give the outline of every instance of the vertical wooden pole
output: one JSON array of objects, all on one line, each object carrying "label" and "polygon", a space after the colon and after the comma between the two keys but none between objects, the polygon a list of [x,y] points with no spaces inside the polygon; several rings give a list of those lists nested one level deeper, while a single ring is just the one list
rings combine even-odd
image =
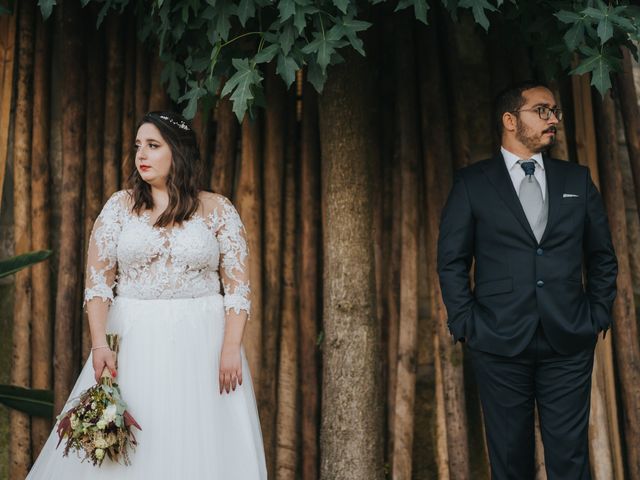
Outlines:
[{"label": "vertical wooden pole", "polygon": [[[15,119],[13,164],[14,200],[13,198],[15,255],[27,253],[32,249],[31,228],[31,190],[30,185],[31,165],[33,91],[34,20],[35,8],[34,2],[20,2],[18,9],[18,56],[17,97]],[[15,285],[13,319],[13,344],[11,374],[11,384],[26,387],[30,385],[31,362],[30,345],[31,311],[31,268],[18,272],[15,276]],[[31,461],[31,449],[30,420],[29,416],[16,410],[10,410],[10,426],[11,436],[9,446],[9,478],[25,478]]]},{"label": "vertical wooden pole", "polygon": [[136,21],[132,9],[127,9],[123,15],[125,45],[124,54],[124,69],[123,90],[121,110],[121,152],[118,164],[120,171],[120,177],[119,188],[124,188],[129,177],[134,167],[133,145],[135,144],[135,138],[136,132],[134,131],[136,123],[135,113],[136,103],[135,99],[136,83],[136,60],[135,56],[136,52]]},{"label": "vertical wooden pole", "polygon": [[14,59],[16,44],[16,25],[17,13],[12,15],[4,15],[0,16],[0,90],[1,94],[0,99],[0,207],[2,199],[8,153],[10,117],[13,93],[13,85]]},{"label": "vertical wooden pole", "polygon": [[617,151],[617,139],[615,109],[612,97],[608,93],[603,100],[595,95],[596,119],[600,122],[597,129],[598,149],[603,196],[609,219],[614,247],[618,258],[617,296],[613,309],[614,326],[612,333],[616,347],[615,352],[619,366],[618,373],[623,409],[623,428],[626,446],[627,470],[631,478],[640,478],[640,388],[640,346],[638,342],[638,327],[635,315],[635,306],[629,265],[626,218],[625,217],[622,178]]},{"label": "vertical wooden pole", "polygon": [[210,184],[213,191],[230,198],[233,197],[234,176],[238,138],[238,122],[235,115],[232,110],[232,104],[227,97],[219,100],[217,105],[216,128],[215,146],[213,156],[213,165]]},{"label": "vertical wooden pole", "polygon": [[[33,132],[31,154],[31,186],[32,250],[50,249],[50,202],[49,141],[50,48],[50,28],[43,21],[41,16],[36,13],[36,32],[34,70]],[[50,389],[52,385],[52,341],[51,294],[50,285],[51,263],[47,261],[32,266],[32,314],[31,363],[32,387],[38,389]],[[32,445],[33,457],[36,458],[50,432],[51,420],[41,418],[32,418]]]},{"label": "vertical wooden pole", "polygon": [[[601,398],[604,403],[603,407],[606,411],[608,432],[603,432],[600,428],[596,430],[590,429],[591,438],[598,444],[604,442],[603,437],[608,436],[611,447],[613,467],[616,479],[624,477],[624,471],[617,399],[616,377],[613,360],[612,335],[608,335],[604,340],[600,339],[596,346],[596,358],[594,366],[592,385],[592,399],[594,411],[600,410],[597,404]],[[598,161],[598,147],[596,143],[596,138],[590,81],[588,76],[571,76],[574,111],[576,154],[578,163],[588,167],[595,185],[600,189],[600,179]],[[600,386],[601,390],[599,395],[594,393],[596,385]],[[591,423],[595,427],[600,423]]]},{"label": "vertical wooden pole", "polygon": [[261,374],[263,298],[262,293],[262,218],[261,203],[262,193],[261,170],[261,153],[260,123],[258,119],[252,120],[246,115],[242,125],[242,155],[238,176],[238,190],[236,204],[237,208],[246,228],[251,261],[250,268],[251,302],[256,308],[252,309],[251,319],[247,324],[244,339],[244,345],[246,350],[257,398],[261,399]]},{"label": "vertical wooden pole", "polygon": [[298,341],[299,337],[298,320],[298,306],[297,283],[295,274],[296,256],[296,199],[295,170],[297,158],[295,128],[295,111],[289,108],[287,151],[285,156],[283,218],[284,228],[283,232],[282,295],[281,336],[279,355],[277,395],[278,406],[277,410],[276,439],[276,478],[284,480],[293,480],[299,477],[297,470],[299,445],[298,438],[299,413],[298,404],[299,379],[298,364],[299,360]]},{"label": "vertical wooden pole", "polygon": [[421,155],[418,130],[417,100],[413,52],[413,34],[410,17],[405,11],[398,19],[395,32],[396,52],[396,76],[398,96],[396,107],[397,141],[397,148],[401,171],[401,198],[402,204],[401,229],[400,292],[400,319],[399,328],[394,425],[393,478],[411,480],[413,443],[417,340],[418,306],[417,278],[418,244],[418,159]]},{"label": "vertical wooden pole", "polygon": [[[285,147],[285,138],[290,142],[296,142],[292,132],[288,132],[285,122],[285,106],[292,110],[291,102],[286,101],[284,83],[276,75],[274,66],[268,66],[266,74],[266,91],[267,105],[265,113],[265,140],[263,184],[269,187],[264,189],[264,293],[263,366],[261,408],[262,429],[269,472],[271,477],[275,477],[276,430],[275,426],[277,414],[278,369],[282,283],[282,265],[283,253],[282,240],[283,218],[283,182]],[[289,115],[295,119],[294,111],[289,111]],[[230,118],[228,123],[235,122],[235,118]]]},{"label": "vertical wooden pole", "polygon": [[301,158],[299,179],[300,231],[299,246],[298,251],[302,254],[299,263],[299,291],[300,351],[302,431],[302,480],[314,480],[318,478],[319,375],[319,353],[317,345],[320,301],[319,292],[320,253],[319,238],[320,211],[319,207],[320,185],[320,168],[317,108],[317,97],[310,84],[306,82],[303,92],[303,106],[301,131]]},{"label": "vertical wooden pole", "polygon": [[65,88],[63,92],[62,139],[63,166],[60,233],[61,237],[56,298],[54,356],[54,412],[60,412],[75,381],[73,333],[74,315],[80,300],[77,296],[77,286],[82,283],[77,261],[78,252],[82,252],[81,245],[82,223],[81,219],[82,189],[84,174],[85,92],[85,71],[76,60],[83,57],[82,18],[80,5],[73,2],[67,2],[63,5],[62,46],[64,51],[62,69]]},{"label": "vertical wooden pole", "polygon": [[[89,32],[87,55],[88,77],[87,86],[86,109],[87,120],[86,124],[85,147],[86,161],[84,183],[83,261],[86,263],[88,245],[93,225],[103,206],[103,167],[105,112],[105,88],[112,88],[105,83],[105,28],[97,30],[92,28]],[[82,332],[82,359],[88,358],[91,346],[90,331],[88,321],[85,315]]]},{"label": "vertical wooden pole", "polygon": [[107,200],[112,194],[118,190],[120,184],[121,148],[121,127],[124,74],[123,51],[123,36],[119,16],[114,13],[110,13],[105,20],[105,24],[107,43],[107,58],[106,77],[109,81],[109,85],[105,92],[104,140],[103,147],[103,202]]}]

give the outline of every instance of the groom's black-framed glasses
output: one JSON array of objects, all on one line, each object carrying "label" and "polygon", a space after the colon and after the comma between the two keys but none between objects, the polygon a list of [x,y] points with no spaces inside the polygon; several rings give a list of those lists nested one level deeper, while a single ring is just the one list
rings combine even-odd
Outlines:
[{"label": "groom's black-framed glasses", "polygon": [[523,111],[527,111],[538,112],[539,118],[543,120],[550,120],[552,113],[558,121],[562,121],[563,115],[563,111],[559,108],[552,108],[544,106],[539,106],[529,109],[523,109],[511,111],[511,113],[518,113]]}]

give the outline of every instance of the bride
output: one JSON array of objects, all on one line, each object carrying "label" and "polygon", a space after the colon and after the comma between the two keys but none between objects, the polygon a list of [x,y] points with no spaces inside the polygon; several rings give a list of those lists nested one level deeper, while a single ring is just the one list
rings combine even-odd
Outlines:
[{"label": "bride", "polygon": [[[181,116],[172,112],[151,112],[142,119],[137,130],[135,163],[130,190],[113,193],[95,222],[88,251],[85,297],[93,348],[64,409],[72,407],[74,398],[98,380],[104,368],[109,368],[120,386],[124,400],[143,430],[134,432],[139,444],[131,454],[132,465],[126,466],[106,460],[100,468],[81,461],[73,452],[64,457],[54,428],[27,478],[68,480],[103,479],[266,480],[266,470],[261,432],[251,380],[241,341],[250,309],[246,234],[237,211],[224,196],[197,190],[196,168],[199,156],[195,133]],[[105,335],[113,332],[121,336],[117,372],[113,353],[106,344]]]}]

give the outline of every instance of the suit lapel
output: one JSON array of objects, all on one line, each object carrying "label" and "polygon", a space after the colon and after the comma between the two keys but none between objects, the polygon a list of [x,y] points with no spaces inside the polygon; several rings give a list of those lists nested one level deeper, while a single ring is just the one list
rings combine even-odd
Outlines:
[{"label": "suit lapel", "polygon": [[566,169],[557,161],[544,157],[545,173],[548,191],[548,218],[546,227],[540,242],[541,244],[547,238],[553,227],[554,222],[558,216],[558,210],[560,206],[560,201],[564,189],[566,178]]},{"label": "suit lapel", "polygon": [[502,154],[498,153],[493,159],[484,166],[484,171],[490,181],[493,185],[504,202],[522,226],[534,241],[538,243],[530,226],[523,209],[519,198],[515,190],[508,171],[507,170]]}]

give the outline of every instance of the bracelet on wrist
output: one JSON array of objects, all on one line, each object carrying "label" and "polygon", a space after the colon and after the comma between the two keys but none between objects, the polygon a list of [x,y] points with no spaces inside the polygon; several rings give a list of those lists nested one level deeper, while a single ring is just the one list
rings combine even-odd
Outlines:
[{"label": "bracelet on wrist", "polygon": [[94,347],[91,348],[91,351],[94,351],[100,349],[106,348],[110,348],[109,345],[105,344],[103,345],[102,345]]}]

